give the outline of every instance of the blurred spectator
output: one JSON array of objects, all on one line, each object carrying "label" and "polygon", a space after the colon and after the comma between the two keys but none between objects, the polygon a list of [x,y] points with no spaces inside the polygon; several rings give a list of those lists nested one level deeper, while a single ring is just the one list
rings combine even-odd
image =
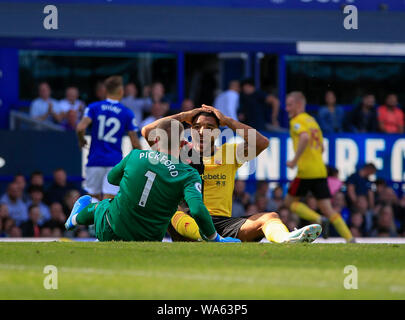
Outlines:
[{"label": "blurred spectator", "polygon": [[95,87],[95,92],[96,100],[99,101],[105,100],[107,96],[106,88],[104,82],[102,81],[98,81]]},{"label": "blurred spectator", "polygon": [[350,211],[348,207],[347,206],[344,193],[339,191],[334,194],[331,201],[334,212],[336,212],[340,213],[342,217],[348,225],[349,223],[350,225]]},{"label": "blurred spectator", "polygon": [[384,205],[386,206],[382,206],[378,213],[378,214],[377,224],[372,236],[379,237],[395,237],[398,235],[395,227],[394,220],[394,216],[392,208],[390,205]]},{"label": "blurred spectator", "polygon": [[125,87],[124,93],[124,97],[121,101],[121,103],[130,109],[134,112],[137,123],[140,124],[143,120],[144,111],[149,113],[152,105],[152,101],[149,97],[141,98],[137,98],[138,89],[134,83],[128,83]]},{"label": "blurred spectator", "polygon": [[273,131],[279,129],[278,117],[280,104],[278,99],[274,96],[265,93],[256,89],[253,79],[247,79],[241,82],[241,90],[238,113],[238,119],[242,122],[260,131],[267,130]]},{"label": "blurred spectator", "polygon": [[369,236],[371,233],[375,224],[375,221],[376,217],[374,211],[370,208],[368,204],[367,197],[363,195],[361,195],[356,198],[356,202],[354,207],[353,210],[362,214],[364,222],[363,226],[363,230],[362,230],[365,236]]},{"label": "blurred spectator", "polygon": [[44,188],[44,177],[42,172],[40,171],[35,171],[31,174],[29,183],[30,182],[29,186],[36,186]]},{"label": "blurred spectator", "polygon": [[75,189],[75,187],[71,184],[67,182],[67,178],[65,170],[61,168],[59,168],[53,171],[53,182],[51,185],[47,190],[45,194],[45,203],[49,205],[50,204],[54,202],[58,202],[62,203],[65,195],[69,190]]},{"label": "blurred spectator", "polygon": [[66,89],[65,94],[65,98],[60,101],[59,102],[59,108],[60,110],[63,114],[66,119],[67,112],[72,111],[76,114],[78,119],[82,116],[85,106],[84,102],[79,99],[79,91],[77,87],[72,86],[67,88]]},{"label": "blurred spectator", "polygon": [[195,106],[193,100],[188,98],[186,98],[182,101],[181,108],[180,112],[185,112],[193,110]]},{"label": "blurred spectator", "polygon": [[361,104],[355,108],[352,112],[348,114],[346,120],[345,119],[346,130],[350,132],[363,133],[370,133],[378,131],[378,127],[377,112],[375,106],[375,98],[373,94],[366,94],[363,98]]},{"label": "blurred spectator", "polygon": [[334,91],[328,90],[325,95],[325,101],[326,105],[321,107],[319,110],[318,115],[319,124],[323,133],[335,133],[344,131],[343,130],[344,109],[340,106],[336,105],[336,97]]},{"label": "blurred spectator", "polygon": [[257,208],[256,204],[252,203],[248,205],[246,209],[246,216],[251,215],[258,213],[259,213],[258,206]]},{"label": "blurred spectator", "polygon": [[151,115],[146,118],[140,125],[140,129],[145,126],[155,121],[164,117],[167,113],[169,109],[169,104],[164,102],[154,102],[151,109]]},{"label": "blurred spectator", "polygon": [[269,199],[268,206],[269,211],[278,211],[279,209],[283,204],[283,190],[281,186],[276,186],[278,187],[275,187],[272,193],[272,197]]},{"label": "blurred spectator", "polygon": [[236,180],[235,183],[233,198],[232,212],[232,216],[235,217],[240,217],[245,215],[245,210],[247,206],[250,202],[250,194],[245,191],[246,185],[245,181],[241,180]]},{"label": "blurred spectator", "polygon": [[386,186],[382,189],[378,202],[376,204],[376,210],[379,211],[383,205],[384,206],[388,205],[392,208],[394,215],[394,220],[399,231],[402,231],[404,227],[405,212],[405,208],[401,205],[396,193],[392,187]]},{"label": "blurred spectator", "polygon": [[247,206],[251,201],[251,197],[249,193],[247,192],[246,191],[246,182],[242,180],[235,180],[234,193],[234,201],[236,201],[242,204],[242,206],[246,208]]},{"label": "blurred spectator", "polygon": [[379,179],[376,179],[375,184],[376,189],[374,194],[374,198],[375,204],[377,204],[381,202],[381,198],[385,188],[387,185],[385,180],[381,178],[377,178]]},{"label": "blurred spectator", "polygon": [[255,205],[257,206],[258,212],[267,212],[270,211],[266,208],[268,208],[268,199],[270,199],[266,196],[265,195],[256,193],[255,198]]},{"label": "blurred spectator", "polygon": [[364,219],[363,215],[359,212],[354,212],[351,216],[349,226],[350,226],[350,230],[354,238],[362,237],[364,236],[363,229]]},{"label": "blurred spectator", "polygon": [[238,120],[237,113],[239,106],[239,100],[240,84],[238,80],[234,80],[229,83],[228,89],[217,96],[214,102],[214,107],[221,111],[224,115],[229,117],[235,120]]},{"label": "blurred spectator", "polygon": [[90,235],[86,227],[84,226],[80,226],[76,228],[75,233],[75,237],[78,238],[89,238],[90,236]]},{"label": "blurred spectator", "polygon": [[0,203],[0,220],[2,220],[8,218],[9,218],[9,211],[8,206],[4,203]]},{"label": "blurred spectator", "polygon": [[29,212],[29,220],[21,224],[22,236],[25,237],[40,237],[40,227],[38,223],[41,216],[41,214],[39,206],[35,205],[31,205],[28,210]]},{"label": "blurred spectator", "polygon": [[398,106],[398,99],[396,94],[389,94],[386,99],[385,105],[381,105],[378,109],[378,116],[379,128],[381,132],[388,133],[399,134],[404,132],[404,114],[402,110]]},{"label": "blurred spectator", "polygon": [[299,218],[297,215],[293,215],[290,210],[286,207],[282,206],[281,208],[280,206],[278,213],[282,221],[290,231],[292,231],[296,228],[298,227],[299,222]]},{"label": "blurred spectator", "polygon": [[369,179],[370,176],[376,174],[376,168],[374,164],[370,163],[364,165],[361,169],[354,173],[348,178],[346,182],[349,207],[356,203],[357,196],[362,195],[366,196],[368,200],[369,207],[374,209],[374,194],[371,189],[371,183]]},{"label": "blurred spectator", "polygon": [[41,121],[49,121],[59,123],[63,120],[63,115],[60,111],[58,101],[52,98],[51,97],[51,89],[48,83],[43,82],[39,84],[38,90],[39,92],[39,97],[32,102],[30,108],[30,115],[31,117]]},{"label": "blurred spectator", "polygon": [[31,186],[29,189],[30,200],[27,203],[28,206],[32,205],[36,205],[39,207],[41,215],[37,223],[41,226],[48,220],[50,219],[50,211],[48,207],[48,206],[43,203],[44,196],[44,192],[42,188],[43,187],[35,186]]},{"label": "blurred spectator", "polygon": [[43,228],[47,228],[52,236],[58,232],[54,230],[57,228],[62,235],[65,230],[64,224],[66,220],[66,217],[64,213],[62,205],[58,202],[55,202],[50,205],[50,220],[44,223]]},{"label": "blurred spectator", "polygon": [[14,176],[13,183],[14,181],[17,185],[22,195],[22,199],[25,203],[29,199],[27,194],[26,191],[26,180],[24,175],[22,174],[18,174]]},{"label": "blurred spectator", "polygon": [[22,230],[18,227],[15,225],[13,225],[10,229],[8,233],[8,236],[12,238],[20,238],[24,235],[22,235]]},{"label": "blurred spectator", "polygon": [[9,216],[16,222],[17,226],[28,219],[28,214],[27,207],[26,203],[22,199],[22,193],[17,183],[13,182],[8,185],[7,191],[0,199],[0,203],[4,203],[8,206]]},{"label": "blurred spectator", "polygon": [[399,226],[398,229],[400,233],[401,231],[402,236],[405,236],[405,192],[399,200],[398,203],[399,210],[398,211],[398,216],[397,218],[399,222]]},{"label": "blurred spectator", "polygon": [[328,175],[327,181],[330,193],[332,196],[338,192],[341,188],[343,184],[343,183],[339,178],[339,171],[335,168],[329,166],[327,167]]},{"label": "blurred spectator", "polygon": [[150,98],[152,101],[152,103],[159,102],[164,102],[168,104],[169,104],[169,100],[165,97],[165,89],[162,83],[160,82],[156,82],[151,85]]},{"label": "blurred spectator", "polygon": [[64,120],[63,125],[66,130],[73,131],[75,130],[79,121],[79,115],[77,111],[73,110],[69,110],[65,115],[65,119]]},{"label": "blurred spectator", "polygon": [[[13,227],[14,228],[18,228],[16,229],[20,230],[16,225],[14,220],[12,218],[8,217],[7,217],[2,220],[2,229],[1,236],[4,237],[10,237],[12,232]],[[21,230],[20,232],[20,236],[22,236],[21,234]],[[16,233],[15,231],[14,233]]]},{"label": "blurred spectator", "polygon": [[72,210],[75,203],[80,196],[80,195],[79,191],[73,189],[68,191],[67,191],[64,197],[63,202],[63,206],[64,212],[67,218],[69,216]]}]

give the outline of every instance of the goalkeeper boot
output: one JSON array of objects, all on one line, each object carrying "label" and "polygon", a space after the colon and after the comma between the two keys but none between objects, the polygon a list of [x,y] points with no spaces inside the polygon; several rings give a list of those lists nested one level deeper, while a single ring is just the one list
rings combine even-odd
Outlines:
[{"label": "goalkeeper boot", "polygon": [[290,232],[284,241],[284,243],[291,243],[306,242],[310,243],[314,241],[321,233],[322,231],[322,227],[318,224],[312,224]]},{"label": "goalkeeper boot", "polygon": [[80,211],[90,204],[91,204],[92,200],[91,196],[87,195],[80,197],[75,203],[72,210],[70,215],[65,223],[65,227],[68,231],[69,230],[75,227],[76,223],[74,223],[75,218]]}]

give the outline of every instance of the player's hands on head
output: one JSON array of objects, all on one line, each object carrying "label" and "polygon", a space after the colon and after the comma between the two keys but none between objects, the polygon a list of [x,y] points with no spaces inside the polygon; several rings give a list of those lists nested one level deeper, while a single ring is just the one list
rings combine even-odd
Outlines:
[{"label": "player's hands on head", "polygon": [[217,109],[211,106],[210,106],[203,104],[202,107],[203,111],[207,112],[211,112],[215,114],[215,116],[219,119],[220,123],[220,126],[226,126],[227,124],[227,119],[225,115]]},{"label": "player's hands on head", "polygon": [[196,108],[189,111],[183,112],[182,113],[182,122],[186,122],[187,123],[192,124],[192,120],[194,116],[203,111],[204,111],[203,108]]}]

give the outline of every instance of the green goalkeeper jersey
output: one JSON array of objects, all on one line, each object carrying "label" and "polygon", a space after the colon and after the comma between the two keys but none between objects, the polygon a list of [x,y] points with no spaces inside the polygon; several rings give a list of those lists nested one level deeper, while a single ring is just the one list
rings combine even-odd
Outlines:
[{"label": "green goalkeeper jersey", "polygon": [[127,241],[159,241],[163,239],[171,219],[177,209],[178,204],[184,199],[190,208],[190,213],[194,218],[199,226],[201,233],[206,236],[210,236],[215,233],[215,228],[208,211],[203,203],[201,191],[201,179],[197,170],[165,153],[149,150],[134,150],[112,169],[108,175],[108,181],[114,185],[120,186],[120,190],[111,202],[107,214],[108,220],[113,231],[117,236]]}]

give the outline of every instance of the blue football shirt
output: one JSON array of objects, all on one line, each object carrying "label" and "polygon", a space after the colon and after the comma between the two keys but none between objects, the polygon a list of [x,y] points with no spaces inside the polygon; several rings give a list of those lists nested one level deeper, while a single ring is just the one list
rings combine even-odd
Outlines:
[{"label": "blue football shirt", "polygon": [[129,109],[117,101],[108,99],[90,104],[85,110],[84,116],[91,118],[92,122],[91,129],[91,144],[89,153],[87,166],[96,166],[105,167],[114,166],[122,160],[122,147],[121,149],[122,137],[129,131],[139,131],[139,129],[133,112]]}]

